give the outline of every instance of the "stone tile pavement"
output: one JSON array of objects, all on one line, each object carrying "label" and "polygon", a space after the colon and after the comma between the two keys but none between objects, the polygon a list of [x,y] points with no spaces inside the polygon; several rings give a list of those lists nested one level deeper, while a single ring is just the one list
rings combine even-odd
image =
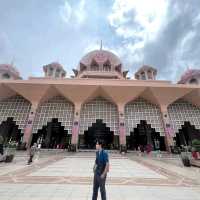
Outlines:
[{"label": "stone tile pavement", "polygon": [[[27,158],[25,154],[17,157],[14,162],[10,164],[0,163],[0,200],[54,200],[87,200],[91,199],[92,193],[92,182],[93,178],[92,169],[95,153],[71,153],[65,152],[63,153],[38,155],[31,166],[26,165]],[[108,200],[194,200],[200,200],[200,173],[198,168],[185,168],[180,163],[174,164],[180,161],[175,157],[173,162],[168,162],[169,158],[164,158],[154,159],[150,157],[142,157],[136,156],[130,153],[124,156],[117,154],[110,154],[110,160],[111,166],[106,185]],[[101,199],[99,194],[99,199]]]}]

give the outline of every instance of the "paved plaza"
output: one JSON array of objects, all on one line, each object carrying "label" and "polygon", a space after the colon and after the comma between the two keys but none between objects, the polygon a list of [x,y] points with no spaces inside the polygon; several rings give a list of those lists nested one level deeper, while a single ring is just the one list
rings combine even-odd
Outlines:
[{"label": "paved plaza", "polygon": [[[27,199],[36,200],[90,200],[92,195],[92,188],[93,174],[92,169],[95,157],[95,152],[81,152],[77,153],[59,152],[43,152],[35,156],[34,162],[31,166],[26,165],[27,157],[25,153],[18,152],[13,163],[9,164],[4,163],[0,163],[0,200],[23,200]],[[134,153],[129,153],[125,155],[121,155],[117,153],[110,153],[110,171],[107,178],[107,192],[108,200],[167,200],[200,200],[200,170],[194,167],[188,168],[183,167],[178,156],[173,157],[168,155],[162,155],[162,157],[150,156],[139,156]],[[101,199],[99,194],[99,199]]]}]

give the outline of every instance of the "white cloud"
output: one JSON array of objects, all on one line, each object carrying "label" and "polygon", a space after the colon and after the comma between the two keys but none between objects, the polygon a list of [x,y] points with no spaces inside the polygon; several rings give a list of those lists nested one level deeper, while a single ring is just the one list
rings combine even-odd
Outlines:
[{"label": "white cloud", "polygon": [[63,21],[67,23],[68,23],[71,17],[72,11],[72,9],[69,3],[67,2],[69,1],[65,1],[64,5],[60,7],[60,15]]},{"label": "white cloud", "polygon": [[74,12],[75,15],[78,23],[81,24],[83,23],[86,17],[85,6],[85,0],[81,0],[80,3],[79,3],[77,8]]},{"label": "white cloud", "polygon": [[79,3],[75,5],[71,5],[69,1],[70,0],[66,0],[64,4],[65,5],[60,6],[60,10],[59,13],[61,17],[62,20],[66,23],[73,25],[79,25],[83,24],[86,18],[85,4],[85,0],[80,0],[80,2]]},{"label": "white cloud", "polygon": [[143,45],[147,40],[153,40],[156,36],[165,20],[166,10],[167,12],[167,5],[168,7],[167,1],[163,0],[154,0],[150,1],[142,0],[115,0],[114,4],[113,5],[111,14],[108,17],[109,22],[111,26],[115,28],[116,33],[120,36],[126,39],[129,38],[138,38],[143,41]]},{"label": "white cloud", "polygon": [[[114,30],[117,36],[119,36],[123,41],[123,45],[119,48],[118,52],[120,52],[121,56],[125,61],[128,68],[139,67],[138,65],[142,64],[144,59],[144,54],[143,49],[145,46],[145,44],[151,41],[155,41],[160,31],[167,22],[166,16],[168,9],[168,1],[164,0],[154,0],[150,1],[144,0],[115,0],[111,12],[108,16],[108,20],[110,25]],[[137,66],[132,66],[134,62]]]}]

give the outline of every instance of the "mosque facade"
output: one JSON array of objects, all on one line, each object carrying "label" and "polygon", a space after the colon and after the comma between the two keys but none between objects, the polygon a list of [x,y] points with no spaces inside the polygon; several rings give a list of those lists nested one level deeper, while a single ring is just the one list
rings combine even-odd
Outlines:
[{"label": "mosque facade", "polygon": [[67,148],[72,151],[79,149],[94,149],[97,138],[103,140],[106,149],[116,149],[122,151],[138,149],[139,146],[151,145],[153,149],[159,149],[163,151],[170,151],[175,146],[190,145],[193,139],[200,139],[200,69],[189,69],[182,75],[180,81],[175,84],[170,81],[156,80],[157,72],[156,68],[146,65],[140,67],[133,77],[129,78],[127,76],[128,71],[124,71],[122,62],[116,55],[111,52],[100,49],[90,52],[83,57],[80,61],[77,68],[73,69],[74,75],[69,78],[65,78],[66,72],[61,64],[55,62],[43,66],[44,77],[30,77],[26,80],[21,79],[19,72],[12,65],[6,64],[0,64],[0,133],[4,138],[5,142],[15,141],[22,146],[27,147],[36,142],[41,144],[42,148]]}]

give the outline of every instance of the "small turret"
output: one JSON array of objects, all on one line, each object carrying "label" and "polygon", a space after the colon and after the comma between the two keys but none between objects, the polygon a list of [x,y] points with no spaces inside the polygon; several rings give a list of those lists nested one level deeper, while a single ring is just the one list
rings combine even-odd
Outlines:
[{"label": "small turret", "polygon": [[178,84],[191,84],[200,85],[200,70],[198,69],[188,69],[181,77],[180,81],[178,81]]},{"label": "small turret", "polygon": [[156,80],[157,70],[154,68],[150,66],[144,65],[135,73],[135,79],[140,80]]},{"label": "small turret", "polygon": [[45,74],[45,77],[54,78],[64,78],[66,76],[66,72],[60,64],[56,62],[52,62],[54,63],[51,63],[47,65],[43,66],[43,70]]},{"label": "small turret", "polygon": [[15,67],[12,66],[14,65],[8,64],[0,64],[0,80],[4,79],[5,80],[7,79],[8,81],[9,79],[12,80],[23,79],[21,78],[19,73]]}]

